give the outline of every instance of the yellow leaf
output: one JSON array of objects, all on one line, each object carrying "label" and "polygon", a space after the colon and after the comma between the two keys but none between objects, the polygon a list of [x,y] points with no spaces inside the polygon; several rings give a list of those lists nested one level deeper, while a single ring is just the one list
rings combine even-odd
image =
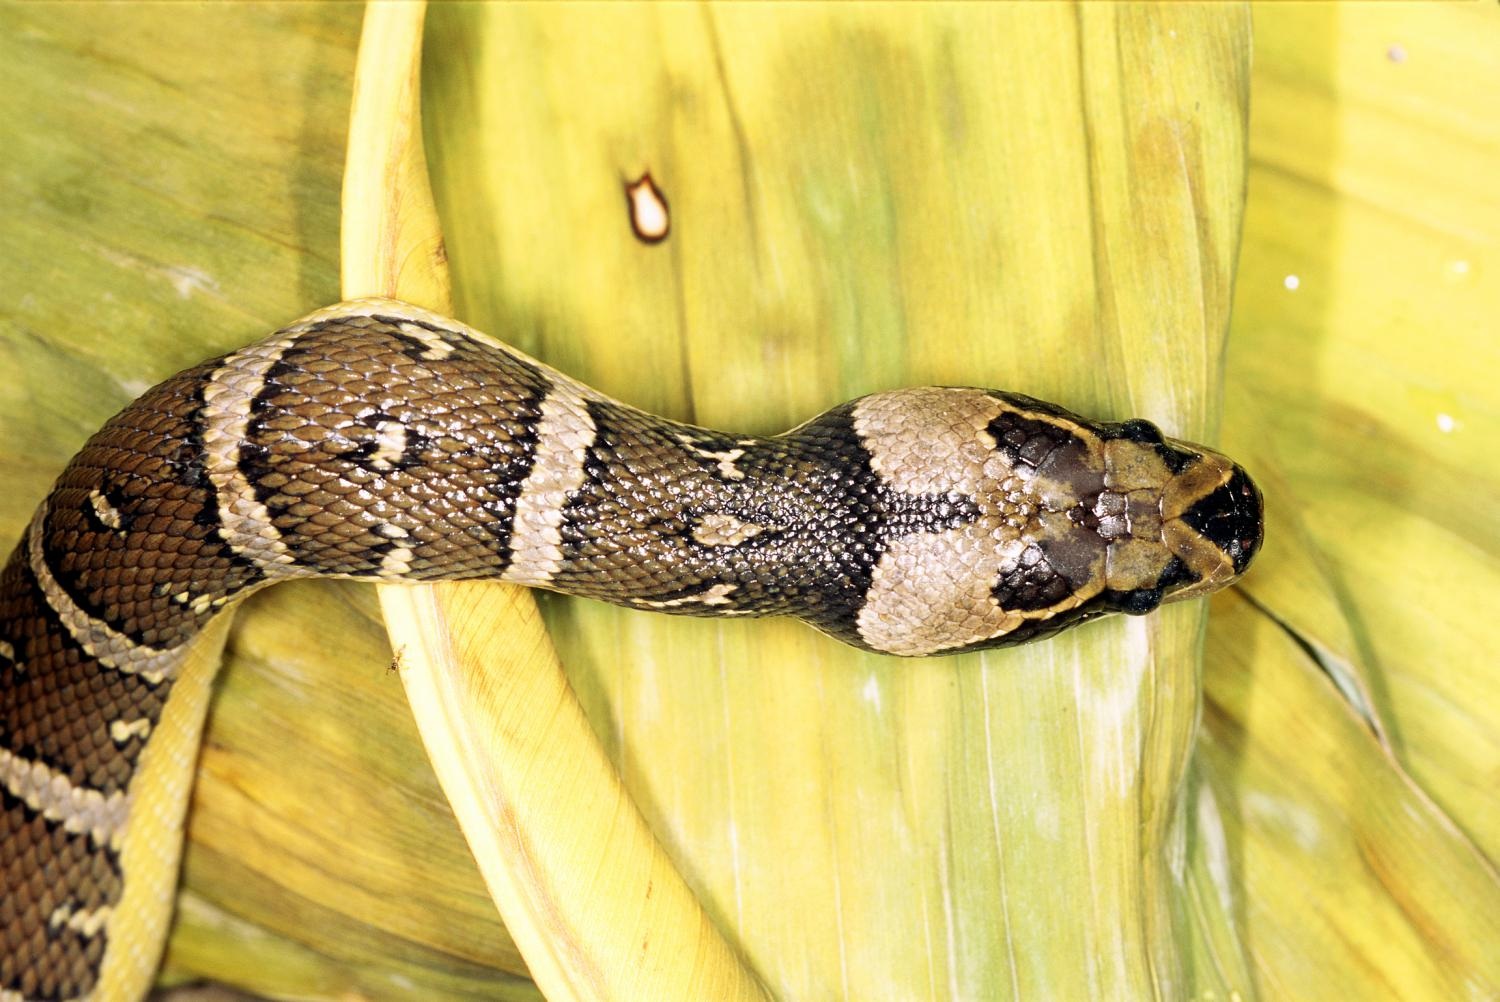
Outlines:
[{"label": "yellow leaf", "polygon": [[[1100,417],[1147,416],[1188,437],[1214,438],[1231,273],[1236,307],[1225,379],[1224,442],[1267,486],[1268,543],[1241,596],[1216,600],[1206,648],[1208,705],[1194,746],[1200,609],[1094,627],[1018,652],[910,664],[850,654],[796,624],[683,622],[544,597],[542,606],[578,695],[629,791],[718,926],[782,997],[1490,997],[1500,991],[1495,962],[1500,756],[1488,604],[1496,588],[1496,253],[1496,9],[1487,5],[1257,7],[1254,78],[1244,11],[1232,6],[441,7],[433,14],[425,63],[427,140],[463,318],[634,404],[722,428],[771,433],[864,391],[926,381],[1018,388]],[[154,380],[337,297],[337,209],[359,13],[339,6],[6,7],[0,45],[8,171],[0,223],[10,300],[0,322],[0,386],[0,523],[14,535],[74,448],[111,412]],[[536,998],[423,755],[368,593],[350,585],[290,585],[254,598],[237,621],[200,775],[172,958],[175,977],[213,975],[269,993],[380,998]],[[648,246],[631,233],[623,185],[649,170],[668,200],[671,235]],[[1255,94],[1244,249],[1236,272],[1247,78]]]}]

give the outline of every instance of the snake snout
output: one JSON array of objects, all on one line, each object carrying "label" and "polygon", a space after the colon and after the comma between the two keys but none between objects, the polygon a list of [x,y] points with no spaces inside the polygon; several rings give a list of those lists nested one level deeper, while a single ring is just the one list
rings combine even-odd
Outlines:
[{"label": "snake snout", "polygon": [[1202,498],[1181,516],[1183,522],[1220,549],[1231,561],[1236,576],[1244,573],[1259,550],[1263,540],[1263,497],[1257,486],[1242,467],[1235,463],[1231,476],[1222,486]]}]

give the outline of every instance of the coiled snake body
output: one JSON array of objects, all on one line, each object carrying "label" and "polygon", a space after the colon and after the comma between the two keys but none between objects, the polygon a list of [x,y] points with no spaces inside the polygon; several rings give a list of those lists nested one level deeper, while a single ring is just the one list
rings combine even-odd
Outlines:
[{"label": "coiled snake body", "polygon": [[172,376],[114,417],[68,465],[0,576],[0,1002],[133,998],[147,990],[164,939],[210,668],[189,676],[184,646],[221,610],[261,586],[290,577],[327,576],[398,581],[492,577],[646,609],[697,615],[793,615],[858,648],[900,655],[942,654],[1031,640],[1110,611],[1146,613],[1165,600],[1201,595],[1235,579],[1260,545],[1260,496],[1243,470],[1216,452],[1169,439],[1145,422],[1093,423],[1023,395],[973,389],[923,388],[875,394],[840,406],[776,438],[737,437],[671,422],[622,405],[461,324],[391,300],[360,300],[318,312],[256,345]]}]

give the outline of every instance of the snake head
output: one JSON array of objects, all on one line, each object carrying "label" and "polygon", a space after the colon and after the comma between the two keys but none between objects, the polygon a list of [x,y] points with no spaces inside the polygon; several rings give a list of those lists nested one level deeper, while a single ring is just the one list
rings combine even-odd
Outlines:
[{"label": "snake head", "polygon": [[1197,444],[1164,437],[1156,426],[1140,419],[1101,427],[1105,490],[1094,499],[1095,529],[1106,542],[1104,589],[1098,600],[1105,609],[1139,615],[1149,612],[1164,602],[1204,596],[1233,582],[1246,570],[1262,542],[1262,496],[1244,469],[1222,454]]},{"label": "snake head", "polygon": [[[1026,395],[968,388],[927,387],[870,395],[842,408],[873,473],[878,516],[850,520],[875,527],[881,545],[856,613],[854,642],[885,653],[924,655],[1023,643],[1110,612],[1145,615],[1166,601],[1204,595],[1233,581],[1247,568],[1261,541],[1261,496],[1244,470],[1218,452],[1166,437],[1149,421],[1095,422]],[[815,420],[798,433],[834,435]]]}]

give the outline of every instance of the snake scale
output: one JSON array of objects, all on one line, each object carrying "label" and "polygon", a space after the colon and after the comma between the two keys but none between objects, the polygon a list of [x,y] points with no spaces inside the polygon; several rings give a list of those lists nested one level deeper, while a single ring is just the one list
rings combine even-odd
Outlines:
[{"label": "snake scale", "polygon": [[493,578],[646,609],[691,615],[794,616],[857,648],[897,655],[937,655],[1033,640],[1112,611],[1143,615],[1165,601],[1202,595],[1235,580],[1261,545],[1261,496],[1242,468],[1210,449],[1166,438],[1149,422],[1095,423],[1024,395],[986,390],[930,387],[879,393],[841,405],[776,438],[728,435],[651,416],[612,400],[462,324],[392,300],[358,300],[321,310],[254,345],[174,375],[128,406],[91,438],[62,474],[0,576],[0,1002],[137,999],[148,989],[169,922],[184,813],[212,669],[191,668],[185,647],[219,612],[265,584],[320,575],[386,581]]}]

